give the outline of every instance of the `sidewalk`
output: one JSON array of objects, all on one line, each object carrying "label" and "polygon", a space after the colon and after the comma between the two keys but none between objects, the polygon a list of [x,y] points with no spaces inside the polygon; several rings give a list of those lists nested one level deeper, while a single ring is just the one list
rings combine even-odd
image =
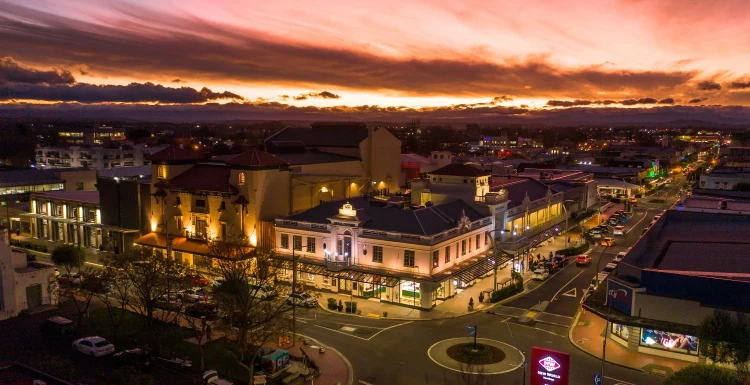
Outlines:
[{"label": "sidewalk", "polygon": [[[611,363],[659,375],[669,375],[694,363],[664,357],[630,351],[612,339],[608,339],[606,347],[606,360]],[[569,333],[570,342],[583,351],[598,358],[602,356],[604,336],[607,321],[589,312],[579,311],[579,315]]]},{"label": "sidewalk", "polygon": [[[386,302],[382,302],[378,299],[367,299],[359,297],[353,298],[362,317],[381,318],[387,311],[387,318],[409,320],[429,320],[451,318],[471,313],[467,310],[470,297],[474,299],[474,313],[488,310],[494,306],[505,302],[492,303],[488,302],[488,296],[485,292],[485,302],[479,303],[478,298],[481,291],[491,291],[493,283],[493,274],[477,279],[475,284],[459,291],[451,298],[443,301],[438,300],[436,306],[429,311],[421,310]],[[533,255],[541,254],[545,259],[552,252],[565,248],[565,234],[556,237],[545,245],[533,249]],[[337,301],[347,302],[351,300],[350,295],[324,292],[320,292],[319,306],[326,311],[341,314],[348,314],[330,310],[326,307],[328,298],[333,298]],[[501,282],[510,277],[510,266],[497,271],[497,281]],[[578,245],[580,234],[570,233],[571,240],[570,247]],[[525,263],[525,270],[522,274],[526,284],[529,280],[532,274]]]},{"label": "sidewalk", "polygon": [[[345,385],[351,385],[353,380],[353,374],[351,365],[343,355],[334,349],[324,345],[317,341],[307,338],[298,336],[298,341],[293,347],[291,343],[284,343],[280,346],[272,342],[263,345],[275,349],[279,348],[289,351],[290,355],[302,357],[301,348],[320,368],[321,374],[313,380],[317,383],[332,385],[338,384]],[[321,346],[325,348],[325,353],[320,353],[319,349]],[[305,345],[303,341],[307,340],[309,344]]]}]

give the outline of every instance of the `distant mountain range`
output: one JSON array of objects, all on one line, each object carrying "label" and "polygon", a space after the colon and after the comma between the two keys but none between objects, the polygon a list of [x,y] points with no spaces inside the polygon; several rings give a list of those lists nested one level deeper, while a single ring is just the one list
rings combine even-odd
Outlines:
[{"label": "distant mountain range", "polygon": [[420,117],[423,126],[430,124],[514,124],[551,126],[600,125],[637,125],[654,126],[693,127],[712,126],[743,127],[750,126],[750,108],[739,106],[668,106],[649,108],[580,108],[529,110],[508,108],[470,109],[460,109],[452,107],[439,108],[423,111],[357,107],[328,108],[241,104],[173,105],[114,105],[65,103],[49,105],[29,104],[0,104],[0,117],[7,120],[43,118],[48,119],[118,119],[136,121],[198,122],[282,120],[287,121],[337,121],[390,122],[407,123],[411,118]]}]

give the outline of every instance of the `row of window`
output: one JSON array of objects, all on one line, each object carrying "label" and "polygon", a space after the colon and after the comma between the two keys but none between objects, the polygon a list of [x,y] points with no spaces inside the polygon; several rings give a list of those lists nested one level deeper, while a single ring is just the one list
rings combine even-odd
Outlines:
[{"label": "row of window", "polygon": [[[474,240],[470,237],[461,241],[460,256],[458,246],[456,249],[456,260],[462,255],[465,255],[475,249],[479,249],[481,239],[480,234],[476,234]],[[372,246],[372,263],[383,263],[383,246]],[[415,267],[415,250],[404,250],[404,267]],[[302,236],[295,235],[292,240],[293,244],[293,250],[298,251],[302,251]],[[315,238],[307,237],[306,252],[315,253]],[[289,234],[281,234],[281,249],[289,250]],[[439,267],[439,249],[432,252],[432,260],[433,268]],[[451,245],[445,247],[445,252],[444,256],[446,264],[450,262],[451,256]],[[485,233],[484,242],[484,246],[487,246],[489,242],[489,236]]]}]

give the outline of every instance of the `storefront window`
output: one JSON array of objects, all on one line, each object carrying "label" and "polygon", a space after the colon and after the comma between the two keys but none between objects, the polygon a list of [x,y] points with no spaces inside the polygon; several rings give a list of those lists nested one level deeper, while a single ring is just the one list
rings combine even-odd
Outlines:
[{"label": "storefront window", "polygon": [[611,332],[612,334],[621,338],[627,341],[629,336],[629,329],[626,325],[622,325],[614,323],[612,323],[611,326]]},{"label": "storefront window", "polygon": [[419,306],[420,302],[420,284],[412,281],[402,281],[401,284],[400,303],[415,306]]},{"label": "storefront window", "polygon": [[694,336],[679,334],[644,328],[641,332],[641,338],[640,345],[652,348],[694,355],[698,355],[698,339]]}]

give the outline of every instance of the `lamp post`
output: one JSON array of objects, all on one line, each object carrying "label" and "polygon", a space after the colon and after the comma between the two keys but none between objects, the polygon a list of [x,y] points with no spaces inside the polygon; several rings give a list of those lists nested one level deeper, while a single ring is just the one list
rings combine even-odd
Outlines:
[{"label": "lamp post", "polygon": [[609,245],[605,246],[601,253],[598,261],[597,262],[596,278],[597,286],[597,288],[600,283],[599,280],[600,265],[601,262],[603,258],[604,253],[605,253],[609,246],[607,246]]},{"label": "lamp post", "polygon": [[499,250],[496,243],[492,233],[500,231],[499,232],[503,233],[506,231],[503,229],[493,229],[495,230],[490,230],[486,233],[489,237],[491,242],[491,246],[493,258],[493,268],[494,272],[493,277],[493,293],[497,288],[497,272],[499,267],[497,258]]},{"label": "lamp post", "polygon": [[[521,350],[522,355],[523,373],[523,378],[522,385],[526,385],[526,361],[525,356],[524,356],[522,351]],[[518,347],[518,343],[516,341],[508,322],[504,322],[506,325],[509,331],[509,333],[513,341],[513,344],[517,347]],[[493,311],[486,311],[486,314],[488,314],[500,317],[502,316],[498,314]]]}]

